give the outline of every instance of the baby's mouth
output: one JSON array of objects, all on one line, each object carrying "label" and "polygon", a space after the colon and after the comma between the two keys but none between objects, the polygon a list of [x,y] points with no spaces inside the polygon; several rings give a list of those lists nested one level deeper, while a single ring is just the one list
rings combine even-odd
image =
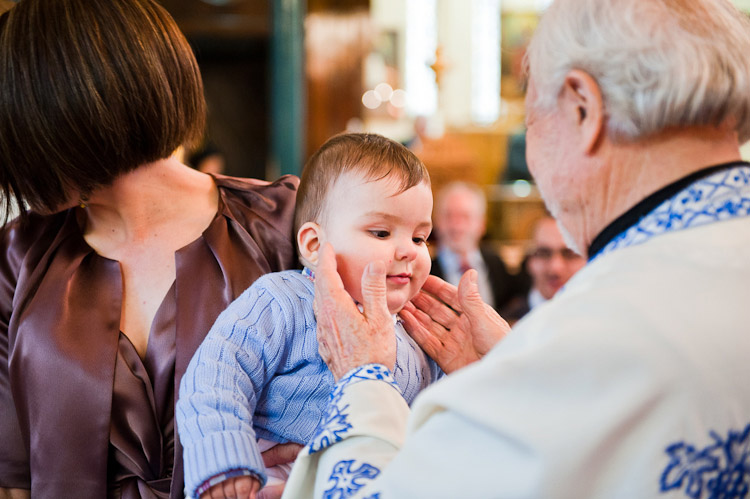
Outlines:
[{"label": "baby's mouth", "polygon": [[401,273],[399,274],[391,274],[387,275],[387,282],[395,284],[408,284],[411,278],[411,274],[405,273]]}]

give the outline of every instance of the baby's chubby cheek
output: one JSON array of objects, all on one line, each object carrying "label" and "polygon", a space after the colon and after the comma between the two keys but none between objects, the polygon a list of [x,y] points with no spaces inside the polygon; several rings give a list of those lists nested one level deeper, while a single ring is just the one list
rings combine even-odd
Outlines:
[{"label": "baby's chubby cheek", "polygon": [[337,270],[342,280],[345,289],[357,303],[362,303],[361,282],[362,276],[365,266],[360,266],[352,265],[347,258],[337,255]]}]

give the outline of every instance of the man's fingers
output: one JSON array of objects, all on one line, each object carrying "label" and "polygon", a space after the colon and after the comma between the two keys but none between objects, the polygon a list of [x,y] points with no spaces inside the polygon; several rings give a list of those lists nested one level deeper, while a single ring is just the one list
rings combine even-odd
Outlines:
[{"label": "man's fingers", "polygon": [[319,348],[319,354],[323,360],[326,364],[330,361],[331,357],[330,350],[328,347],[327,342],[323,339],[319,338],[318,342]]},{"label": "man's fingers", "polygon": [[346,292],[344,288],[343,283],[337,271],[337,267],[335,253],[329,242],[322,246],[320,250],[318,263],[316,268],[315,291],[316,296],[336,296]]},{"label": "man's fingers", "polygon": [[387,305],[385,264],[381,261],[375,261],[368,264],[363,274],[361,282],[361,286],[364,311],[366,316],[371,317],[375,314],[379,314],[387,317],[389,314]]},{"label": "man's fingers", "polygon": [[[438,337],[442,337],[443,334],[447,332],[447,328],[437,322],[429,315],[415,306],[409,301],[399,314],[404,320],[404,324],[407,329],[407,332],[411,333],[410,328],[417,328],[424,329],[426,333]],[[407,321],[406,314],[410,314],[410,315]]]},{"label": "man's fingers", "polygon": [[[455,310],[459,312],[461,311],[458,297],[458,291],[456,287],[433,275],[429,275],[422,288],[422,290],[434,296]],[[467,273],[471,272],[476,274],[476,270],[470,269]],[[466,273],[462,276],[465,277]]]},{"label": "man's fingers", "polygon": [[303,445],[289,442],[289,443],[276,445],[270,449],[262,453],[262,458],[266,467],[272,467],[281,464],[285,464],[293,462],[303,447]]},{"label": "man's fingers", "polygon": [[459,282],[458,291],[458,297],[461,308],[465,311],[470,309],[476,313],[477,312],[484,309],[484,302],[479,293],[476,270],[472,269],[464,274]]},{"label": "man's fingers", "polygon": [[431,319],[449,330],[452,325],[458,317],[457,313],[431,295],[421,292],[419,292],[411,301],[416,308],[428,315]]},{"label": "man's fingers", "polygon": [[[399,314],[403,321],[405,330],[429,356],[434,358],[437,354],[441,352],[441,348],[442,344],[439,338],[428,329],[423,323],[424,317],[420,320],[415,316],[420,314],[425,317],[427,315],[418,310],[414,309],[413,312],[404,309]],[[426,318],[429,322],[429,317]]]}]

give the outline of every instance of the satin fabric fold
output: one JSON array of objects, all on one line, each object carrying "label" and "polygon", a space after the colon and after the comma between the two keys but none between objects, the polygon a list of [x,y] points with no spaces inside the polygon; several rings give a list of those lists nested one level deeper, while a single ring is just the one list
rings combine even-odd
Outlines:
[{"label": "satin fabric fold", "polygon": [[[119,487],[122,497],[148,497],[144,491],[153,488],[154,497],[182,497],[182,449],[174,429],[173,416],[164,414],[164,406],[173,409],[179,381],[190,359],[218,314],[260,274],[297,266],[291,231],[297,178],[287,176],[271,184],[216,175],[220,198],[217,215],[202,236],[176,253],[176,280],[155,318],[152,336],[170,329],[175,341],[174,351],[156,362],[175,363],[167,371],[149,362],[148,349],[143,367],[160,374],[148,379],[155,394],[147,409],[136,416],[140,424],[144,414],[163,434],[151,432],[130,451],[140,455],[151,471],[138,479],[107,483],[111,424],[129,425],[127,418],[120,420],[121,407],[113,407],[116,365],[124,359],[119,329],[122,294],[120,263],[99,256],[85,243],[76,217],[77,209],[49,217],[34,216],[26,227],[14,223],[0,231],[0,241],[5,251],[0,266],[0,327],[0,354],[0,395],[0,401],[7,402],[10,387],[15,411],[2,408],[7,420],[0,424],[0,439],[13,444],[0,452],[0,485],[30,487],[34,498],[58,497],[101,498]],[[154,478],[155,454],[162,454],[159,474],[172,474],[168,487],[164,487],[164,476]],[[164,430],[171,424],[172,439],[165,437]],[[143,375],[127,377],[142,383]],[[130,362],[128,371],[139,371]]]}]

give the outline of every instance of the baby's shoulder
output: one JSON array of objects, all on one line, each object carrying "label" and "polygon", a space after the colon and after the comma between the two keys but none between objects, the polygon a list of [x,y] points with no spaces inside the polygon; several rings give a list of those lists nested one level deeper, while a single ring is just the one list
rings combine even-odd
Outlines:
[{"label": "baby's shoulder", "polygon": [[279,307],[290,312],[302,308],[312,307],[312,300],[314,296],[314,284],[306,275],[299,270],[286,270],[282,271],[266,274],[257,279],[242,295],[242,301],[254,303],[258,301],[272,301]]},{"label": "baby's shoulder", "polygon": [[268,273],[258,278],[246,291],[247,292],[256,291],[254,292],[264,291],[277,292],[287,294],[311,294],[314,290],[313,284],[299,269],[294,269]]}]

